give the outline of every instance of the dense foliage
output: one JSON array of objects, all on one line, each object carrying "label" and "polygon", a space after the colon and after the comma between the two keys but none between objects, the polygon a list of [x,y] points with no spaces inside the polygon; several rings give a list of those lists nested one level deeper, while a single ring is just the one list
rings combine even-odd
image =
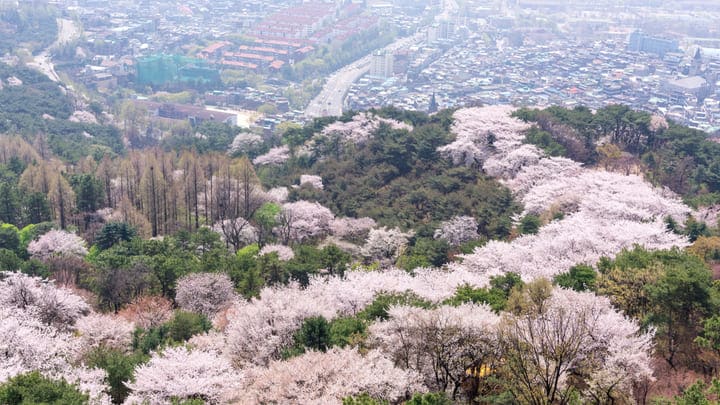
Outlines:
[{"label": "dense foliage", "polygon": [[32,372],[27,374],[15,376],[0,386],[0,403],[11,405],[17,405],[43,403],[49,403],[61,405],[81,405],[87,403],[89,397],[83,394],[75,387],[62,380],[52,380],[44,377],[37,372]]},{"label": "dense foliage", "polygon": [[[584,107],[569,109],[554,106],[543,110],[520,109],[515,115],[534,124],[527,134],[527,141],[540,147],[550,155],[565,156],[584,163],[600,163],[606,167],[617,166],[634,172],[639,165],[652,181],[667,187],[695,202],[720,201],[720,144],[710,140],[707,133],[685,127],[648,113],[635,111],[625,106],[611,105],[594,112]],[[607,143],[596,148],[595,143],[601,139]],[[616,146],[615,151],[609,146]],[[622,152],[628,153],[623,157]]]},{"label": "dense foliage", "polygon": [[0,54],[4,54],[12,51],[18,49],[20,45],[26,45],[31,51],[36,51],[45,48],[55,41],[57,34],[57,26],[56,19],[58,15],[58,11],[55,7],[47,5],[43,6],[36,4],[28,4],[20,3],[19,7],[15,8],[11,7],[4,7],[0,14],[0,25],[5,25],[13,28],[12,34],[3,35],[0,39]]},{"label": "dense foliage", "polygon": [[[516,209],[509,191],[493,180],[470,168],[452,167],[451,163],[441,158],[437,149],[454,139],[448,127],[448,111],[431,117],[388,109],[375,112],[385,119],[406,119],[414,125],[402,127],[383,122],[376,127],[361,124],[350,137],[332,126],[324,128],[323,135],[312,138],[309,155],[297,150],[297,158],[289,163],[289,179],[303,172],[315,173],[322,177],[324,187],[322,191],[303,185],[295,194],[296,198],[314,199],[341,215],[357,217],[369,216],[382,225],[415,228],[422,224],[435,224],[458,215],[474,216],[478,220],[480,234],[489,238],[506,237],[509,231],[511,216]],[[352,120],[345,125],[353,125]]]},{"label": "dense foliage", "polygon": [[[69,119],[74,112],[73,102],[65,89],[42,74],[26,67],[11,67],[0,63],[0,81],[6,84],[0,87],[0,133],[20,134],[30,141],[40,145],[40,153],[44,155],[51,151],[58,156],[68,161],[73,162],[90,155],[99,158],[106,153],[114,154],[122,152],[124,148],[120,136],[120,132],[116,127],[87,122],[79,122]],[[22,82],[18,85],[7,85],[9,78],[17,78]]]}]

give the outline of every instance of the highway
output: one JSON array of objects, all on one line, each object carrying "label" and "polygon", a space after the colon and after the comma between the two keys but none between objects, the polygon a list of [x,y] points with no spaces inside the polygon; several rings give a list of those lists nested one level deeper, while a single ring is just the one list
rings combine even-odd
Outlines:
[{"label": "highway", "polygon": [[80,29],[74,21],[66,19],[58,19],[58,38],[51,46],[44,50],[34,58],[34,61],[27,64],[43,73],[55,82],[60,82],[60,79],[56,72],[50,56],[51,49],[57,46],[67,43],[80,36],[81,32]]},{"label": "highway", "polygon": [[[338,116],[342,114],[344,101],[346,95],[352,84],[369,71],[371,60],[371,53],[342,68],[329,76],[320,94],[311,101],[305,111],[305,116],[309,118],[328,116]],[[425,37],[425,33],[418,33],[410,37],[404,37],[381,49],[392,52],[398,49],[408,47],[419,42]]]},{"label": "highway", "polygon": [[[305,116],[309,118],[328,116],[338,116],[342,114],[343,110],[344,100],[351,85],[369,71],[372,53],[340,69],[328,77],[326,83],[321,91],[308,105],[305,111]],[[381,50],[392,52],[399,49],[411,46],[420,42],[425,38],[425,33],[423,29],[412,36],[401,38]],[[444,0],[442,4],[443,8],[442,12],[436,16],[436,20],[448,19],[459,10],[459,6],[456,0]]]},{"label": "highway", "polygon": [[312,118],[326,116],[338,116],[342,114],[342,109],[345,96],[351,85],[363,75],[369,71],[370,65],[370,56],[366,56],[346,66],[332,74],[327,80],[320,94],[311,101],[305,111],[305,117]]}]

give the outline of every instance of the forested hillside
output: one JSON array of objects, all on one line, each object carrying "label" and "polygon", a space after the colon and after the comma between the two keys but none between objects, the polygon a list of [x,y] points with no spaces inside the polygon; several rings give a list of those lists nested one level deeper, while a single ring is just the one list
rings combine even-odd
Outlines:
[{"label": "forested hillside", "polygon": [[57,35],[57,24],[56,19],[60,12],[53,6],[48,5],[42,6],[35,4],[26,4],[20,3],[18,8],[3,7],[0,11],[0,28],[3,34],[0,38],[0,54],[4,54],[19,49],[22,45],[33,51],[38,51],[47,47],[54,42]]},{"label": "forested hillside", "polygon": [[[71,103],[56,86],[27,71],[0,70],[4,134],[0,138],[0,346],[0,403],[38,402],[156,404],[242,403],[413,404],[486,403],[695,403],[693,398],[715,398],[710,383],[718,374],[720,338],[718,330],[720,241],[718,226],[718,146],[705,135],[616,105],[594,113],[584,109],[515,110],[509,107],[468,108],[431,115],[387,109],[316,120],[303,127],[288,126],[269,136],[213,124],[195,128],[196,134],[176,134],[144,149],[127,148],[108,114],[95,112],[96,124],[74,122],[69,118],[89,113],[89,106]],[[19,97],[45,97],[44,103],[15,103]]]},{"label": "forested hillside", "polygon": [[588,108],[579,107],[571,110],[555,107],[540,111],[523,109],[516,111],[515,116],[534,124],[528,134],[527,141],[539,147],[552,156],[564,156],[585,164],[597,164],[607,169],[611,168],[628,172],[643,172],[649,181],[666,187],[683,196],[693,205],[706,205],[720,202],[720,143],[709,139],[706,133],[681,126],[645,112],[639,112],[620,105],[612,105],[593,113]]},{"label": "forested hillside", "polygon": [[103,118],[100,113],[92,114],[88,106],[80,100],[76,100],[67,95],[67,90],[37,71],[24,67],[11,67],[0,63],[0,132],[11,135],[20,135],[33,144],[37,153],[47,160],[54,156],[61,159],[66,163],[74,163],[83,158],[90,156],[100,160],[104,155],[113,156],[123,152],[124,148],[119,131],[116,127],[102,124]]}]

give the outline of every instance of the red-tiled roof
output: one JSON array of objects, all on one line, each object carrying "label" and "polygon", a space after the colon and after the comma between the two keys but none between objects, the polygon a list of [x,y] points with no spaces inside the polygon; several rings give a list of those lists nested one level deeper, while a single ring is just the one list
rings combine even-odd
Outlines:
[{"label": "red-tiled roof", "polygon": [[206,53],[213,53],[222,48],[230,44],[229,42],[221,41],[223,42],[218,42],[210,45],[203,49],[201,52]]},{"label": "red-tiled roof", "polygon": [[220,63],[225,66],[239,67],[244,68],[253,69],[257,69],[258,65],[253,63],[249,63],[237,61],[231,61],[223,59]]},{"label": "red-tiled roof", "polygon": [[267,62],[271,62],[275,59],[271,56],[257,55],[257,54],[241,52],[241,53],[226,52],[222,55],[227,58],[237,58],[246,59],[259,60]]}]

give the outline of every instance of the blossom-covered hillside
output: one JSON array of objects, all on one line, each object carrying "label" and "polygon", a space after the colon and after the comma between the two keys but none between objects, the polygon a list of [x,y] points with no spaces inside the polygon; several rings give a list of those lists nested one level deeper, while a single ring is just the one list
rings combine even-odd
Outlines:
[{"label": "blossom-covered hillside", "polygon": [[[711,373],[720,365],[717,309],[720,295],[709,267],[720,260],[717,224],[698,222],[700,216],[671,191],[654,185],[641,174],[553,155],[528,141],[534,127],[514,116],[511,107],[484,107],[445,112],[431,117],[392,110],[364,113],[285,135],[283,145],[253,137],[253,148],[265,148],[267,154],[237,157],[144,150],[117,159],[87,160],[75,174],[57,175],[48,163],[21,161],[16,187],[41,188],[43,172],[69,207],[54,204],[47,219],[69,216],[64,231],[51,221],[0,225],[0,343],[0,399],[33,370],[52,382],[63,379],[90,403],[161,404],[237,404],[526,403],[640,403],[654,396],[681,394],[676,374]],[[244,139],[235,139],[230,153],[243,153]],[[16,138],[17,149],[31,147]]]}]

